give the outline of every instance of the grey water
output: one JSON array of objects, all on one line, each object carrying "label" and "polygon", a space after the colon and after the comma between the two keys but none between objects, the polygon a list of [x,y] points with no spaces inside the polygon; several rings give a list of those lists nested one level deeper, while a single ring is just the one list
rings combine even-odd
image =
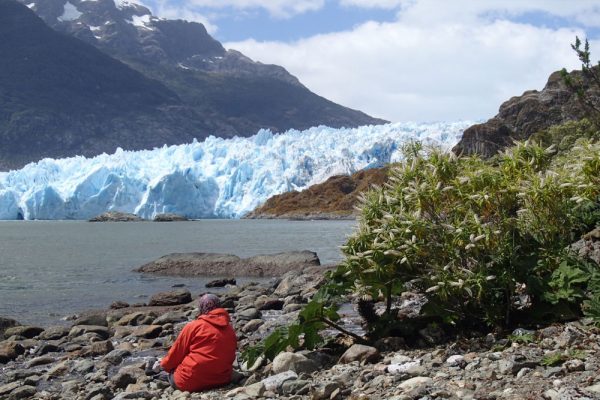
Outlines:
[{"label": "grey water", "polygon": [[59,323],[61,318],[91,309],[106,308],[116,300],[143,304],[154,293],[171,289],[175,285],[184,285],[195,295],[205,291],[204,284],[213,278],[156,277],[132,272],[134,268],[167,254],[177,252],[210,252],[234,254],[242,257],[304,249],[317,252],[322,264],[334,263],[342,259],[340,247],[357,224],[353,221],[224,220],[202,220],[186,222],[167,222],[91,223],[83,221],[0,221],[0,316],[13,318],[22,323],[45,325]]}]

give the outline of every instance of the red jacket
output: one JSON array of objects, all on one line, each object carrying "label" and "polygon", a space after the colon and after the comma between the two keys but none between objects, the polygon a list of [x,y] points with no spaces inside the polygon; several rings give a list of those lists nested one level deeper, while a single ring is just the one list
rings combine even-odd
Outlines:
[{"label": "red jacket", "polygon": [[174,380],[176,385],[180,390],[192,392],[203,390],[227,384],[230,382],[237,344],[236,334],[230,324],[229,314],[222,308],[217,308],[199,317],[185,326],[166,356],[161,362],[162,368],[168,372],[174,372]]}]

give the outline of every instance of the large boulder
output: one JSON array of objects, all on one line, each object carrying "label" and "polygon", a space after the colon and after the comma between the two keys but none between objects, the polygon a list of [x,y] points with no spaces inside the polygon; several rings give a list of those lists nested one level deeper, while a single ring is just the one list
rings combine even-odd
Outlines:
[{"label": "large boulder", "polygon": [[292,371],[298,374],[305,373],[311,373],[319,369],[319,366],[314,361],[309,359],[303,355],[296,353],[286,352],[282,352],[274,358],[272,366],[273,373],[278,374],[288,371]]},{"label": "large boulder", "polygon": [[23,346],[17,342],[9,341],[0,342],[0,364],[9,362],[17,358],[17,357],[25,352],[25,350]]},{"label": "large boulder", "polygon": [[238,276],[252,276],[256,277],[269,276],[280,276],[290,271],[301,271],[310,267],[319,266],[320,261],[316,253],[306,250],[302,251],[294,251],[268,255],[259,255],[244,259],[234,255],[210,253],[175,253],[164,256],[152,262],[143,265],[133,271],[161,275],[188,276],[223,276],[227,277]]},{"label": "large boulder", "polygon": [[354,344],[342,355],[339,361],[340,364],[347,364],[352,362],[357,361],[361,363],[372,363],[377,362],[380,358],[380,353],[376,348],[369,346],[358,344]]},{"label": "large boulder", "polygon": [[[499,151],[513,144],[513,140],[523,140],[529,138],[532,134],[558,124],[573,120],[579,119],[585,115],[585,110],[577,95],[566,86],[560,72],[556,71],[551,75],[542,91],[532,90],[526,91],[520,96],[513,97],[501,105],[498,114],[486,122],[472,126],[465,130],[460,141],[453,149],[456,154],[471,155],[476,154],[486,157],[491,157]],[[591,96],[600,97],[598,90],[587,83],[587,93]],[[572,71],[571,76],[581,76],[581,71]]]},{"label": "large boulder", "polygon": [[152,296],[149,303],[149,306],[169,306],[185,304],[190,303],[192,299],[190,291],[186,289],[178,289],[171,291],[158,293]]}]

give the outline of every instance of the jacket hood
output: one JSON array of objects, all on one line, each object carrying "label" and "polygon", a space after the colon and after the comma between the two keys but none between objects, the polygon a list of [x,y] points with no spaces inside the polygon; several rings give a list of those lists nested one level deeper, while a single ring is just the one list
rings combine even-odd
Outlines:
[{"label": "jacket hood", "polygon": [[217,308],[207,313],[202,315],[197,318],[199,320],[203,320],[217,327],[222,328],[227,326],[230,322],[230,318],[228,312],[223,308]]}]

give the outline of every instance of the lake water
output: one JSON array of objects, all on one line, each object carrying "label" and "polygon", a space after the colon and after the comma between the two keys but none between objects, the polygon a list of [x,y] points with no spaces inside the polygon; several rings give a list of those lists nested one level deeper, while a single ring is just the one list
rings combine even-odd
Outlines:
[{"label": "lake water", "polygon": [[93,308],[105,308],[118,299],[129,303],[144,302],[154,293],[171,289],[173,285],[183,284],[195,295],[205,290],[204,285],[210,278],[155,277],[132,272],[132,269],[166,254],[176,252],[210,252],[234,254],[243,257],[294,250],[309,250],[317,252],[322,264],[338,262],[342,257],[339,248],[357,224],[353,221],[220,220],[203,220],[197,221],[170,223],[141,222],[135,223],[92,223],[81,221],[0,221],[0,316],[15,318],[20,322],[44,325],[55,323],[62,317]]}]

